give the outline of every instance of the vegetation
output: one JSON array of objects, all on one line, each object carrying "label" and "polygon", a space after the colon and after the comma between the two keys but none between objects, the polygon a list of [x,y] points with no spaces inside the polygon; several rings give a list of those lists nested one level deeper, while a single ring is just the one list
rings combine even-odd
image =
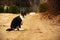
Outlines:
[{"label": "vegetation", "polygon": [[0,6],[0,13],[16,13],[16,14],[20,13],[20,9],[16,6],[14,5],[12,5],[10,6],[5,9],[4,10],[4,6]]},{"label": "vegetation", "polygon": [[9,7],[8,12],[11,13],[19,13],[20,11],[20,10],[17,6],[13,5],[12,5],[10,6]]},{"label": "vegetation", "polygon": [[47,9],[45,5],[45,3],[43,3],[39,5],[39,10],[38,8],[39,12],[43,12],[47,11]]},{"label": "vegetation", "polygon": [[3,11],[6,13],[10,12],[7,10],[9,10],[8,7]]},{"label": "vegetation", "polygon": [[3,13],[4,11],[4,7],[2,6],[0,6],[0,13]]},{"label": "vegetation", "polygon": [[60,15],[60,0],[47,0],[48,2],[47,3],[49,7],[48,10],[49,8],[48,13],[49,13],[53,15]]}]

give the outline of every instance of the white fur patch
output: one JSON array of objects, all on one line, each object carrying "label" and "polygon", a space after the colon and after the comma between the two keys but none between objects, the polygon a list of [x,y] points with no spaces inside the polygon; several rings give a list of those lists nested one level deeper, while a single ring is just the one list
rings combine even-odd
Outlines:
[{"label": "white fur patch", "polygon": [[23,20],[24,19],[22,15],[20,15],[20,18]]}]

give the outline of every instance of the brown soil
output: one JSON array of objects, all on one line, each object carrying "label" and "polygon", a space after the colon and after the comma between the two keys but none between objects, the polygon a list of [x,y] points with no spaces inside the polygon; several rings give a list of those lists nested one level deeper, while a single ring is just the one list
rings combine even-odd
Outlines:
[{"label": "brown soil", "polygon": [[[24,30],[20,30],[21,31],[14,30],[10,32],[6,31],[6,29],[10,27],[10,24],[13,18],[20,14],[0,14],[0,40],[60,40],[60,24],[58,23],[58,25],[56,24],[57,22],[56,22],[59,18],[58,17],[54,18],[52,20],[51,19],[49,20],[48,17],[43,17],[41,14],[35,14],[35,15],[26,15],[25,18],[24,18],[22,27]],[[54,20],[54,21],[53,21]]]}]

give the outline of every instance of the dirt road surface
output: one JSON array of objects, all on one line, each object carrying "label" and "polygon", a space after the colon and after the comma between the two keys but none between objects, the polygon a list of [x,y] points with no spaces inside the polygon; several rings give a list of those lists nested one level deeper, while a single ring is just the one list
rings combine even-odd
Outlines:
[{"label": "dirt road surface", "polygon": [[[38,14],[30,15],[25,16],[24,20],[23,21],[22,29],[25,29],[23,30],[19,30],[21,31],[14,30],[10,32],[6,31],[6,28],[7,30],[10,26],[10,24],[13,18],[19,15],[20,14],[0,14],[0,40],[60,40],[60,26],[56,25],[52,25],[48,24],[52,21],[45,20],[44,20],[41,18],[42,16]],[[54,22],[52,22],[52,23],[53,23]]]}]

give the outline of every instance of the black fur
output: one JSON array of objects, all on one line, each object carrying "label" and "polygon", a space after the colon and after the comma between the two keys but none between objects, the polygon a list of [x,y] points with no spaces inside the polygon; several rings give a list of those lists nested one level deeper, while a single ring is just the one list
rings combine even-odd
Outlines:
[{"label": "black fur", "polygon": [[5,31],[11,31],[15,29],[19,30],[20,27],[21,29],[22,18],[21,20],[20,16],[18,16],[14,18],[11,23],[11,27],[10,25],[11,28],[10,28]]},{"label": "black fur", "polygon": [[27,12],[25,11],[21,11],[21,14],[23,17],[26,16]]}]

